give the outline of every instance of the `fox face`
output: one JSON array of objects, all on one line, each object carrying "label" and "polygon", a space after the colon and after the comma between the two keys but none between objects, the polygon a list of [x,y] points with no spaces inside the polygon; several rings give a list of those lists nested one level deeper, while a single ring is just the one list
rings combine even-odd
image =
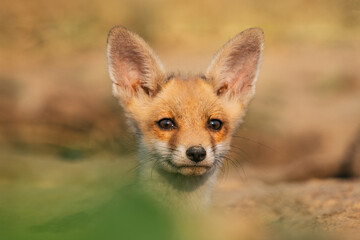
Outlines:
[{"label": "fox face", "polygon": [[107,52],[109,71],[113,86],[113,92],[123,107],[130,124],[140,137],[142,156],[139,163],[163,172],[185,176],[201,176],[215,172],[222,162],[230,147],[231,136],[241,122],[247,106],[255,94],[255,85],[260,65],[263,46],[263,31],[257,28],[247,30],[239,34],[228,42],[218,51],[204,75],[186,77],[166,74],[165,70],[155,54],[145,41],[136,34],[122,27],[115,27],[109,32]]}]

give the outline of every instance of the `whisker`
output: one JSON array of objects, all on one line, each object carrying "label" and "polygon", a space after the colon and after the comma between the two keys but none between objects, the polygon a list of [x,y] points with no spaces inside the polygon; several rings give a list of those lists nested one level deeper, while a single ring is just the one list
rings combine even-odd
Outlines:
[{"label": "whisker", "polygon": [[240,155],[240,157],[241,157],[245,160],[247,161],[247,159],[250,159],[249,155],[243,150],[240,148],[235,148],[235,147],[231,145],[232,148],[234,148],[229,150],[230,153],[234,153],[238,155]]},{"label": "whisker", "polygon": [[235,161],[231,158],[227,156],[225,156],[224,159],[230,163],[233,164],[234,167],[237,173],[241,178],[244,182],[244,179],[240,176],[242,176],[238,170],[240,167],[242,170],[242,172],[245,177],[245,181],[247,178],[247,176],[243,167],[239,162]]},{"label": "whisker", "polygon": [[155,163],[154,161],[150,174],[150,179],[152,179],[153,170],[157,167],[160,162],[161,158],[159,158],[155,159]]},{"label": "whisker", "polygon": [[[243,153],[231,150],[230,150],[227,152],[231,154],[231,155],[235,155],[237,157],[236,160],[237,161],[245,162],[249,163],[250,161],[248,156],[244,156],[246,155],[244,154]],[[238,161],[237,158],[240,158]],[[235,156],[231,156],[233,157]]]},{"label": "whisker", "polygon": [[125,175],[131,174],[138,170],[140,168],[140,164],[136,164],[136,165],[125,172]]},{"label": "whisker", "polygon": [[258,145],[272,151],[277,152],[276,150],[269,146],[260,142],[258,142],[249,138],[237,135],[233,135],[232,137],[238,138]]}]

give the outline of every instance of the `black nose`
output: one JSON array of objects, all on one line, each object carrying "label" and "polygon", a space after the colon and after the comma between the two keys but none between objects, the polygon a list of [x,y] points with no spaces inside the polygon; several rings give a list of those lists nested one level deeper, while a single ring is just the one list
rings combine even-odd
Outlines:
[{"label": "black nose", "polygon": [[189,148],[188,148],[186,152],[187,157],[192,161],[196,162],[196,163],[201,161],[205,159],[206,155],[206,151],[203,147],[199,146],[193,146]]}]

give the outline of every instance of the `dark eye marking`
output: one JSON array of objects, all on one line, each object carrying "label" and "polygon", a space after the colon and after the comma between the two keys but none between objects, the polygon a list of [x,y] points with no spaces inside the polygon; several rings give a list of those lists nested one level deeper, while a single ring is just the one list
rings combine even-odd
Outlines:
[{"label": "dark eye marking", "polygon": [[207,128],[211,129],[209,130],[217,131],[221,130],[223,124],[221,120],[217,119],[209,119],[207,123]]},{"label": "dark eye marking", "polygon": [[199,76],[200,78],[206,81],[207,80],[208,80],[206,76],[202,74],[202,75]]},{"label": "dark eye marking", "polygon": [[176,76],[175,75],[174,73],[170,73],[167,77],[167,81],[169,81]]},{"label": "dark eye marking", "polygon": [[165,130],[171,130],[175,128],[176,128],[176,126],[173,120],[168,118],[164,118],[156,122],[160,129]]}]

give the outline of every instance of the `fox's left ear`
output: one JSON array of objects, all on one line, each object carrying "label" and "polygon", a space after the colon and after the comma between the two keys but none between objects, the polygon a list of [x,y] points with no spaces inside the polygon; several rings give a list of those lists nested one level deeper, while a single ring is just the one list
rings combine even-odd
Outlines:
[{"label": "fox's left ear", "polygon": [[261,60],[264,41],[264,35],[262,29],[258,28],[251,28],[240,33],[225,44],[216,54],[207,70],[206,75],[213,85],[217,95],[227,97],[238,100],[245,106],[248,104],[255,94],[255,85],[260,67]]}]

